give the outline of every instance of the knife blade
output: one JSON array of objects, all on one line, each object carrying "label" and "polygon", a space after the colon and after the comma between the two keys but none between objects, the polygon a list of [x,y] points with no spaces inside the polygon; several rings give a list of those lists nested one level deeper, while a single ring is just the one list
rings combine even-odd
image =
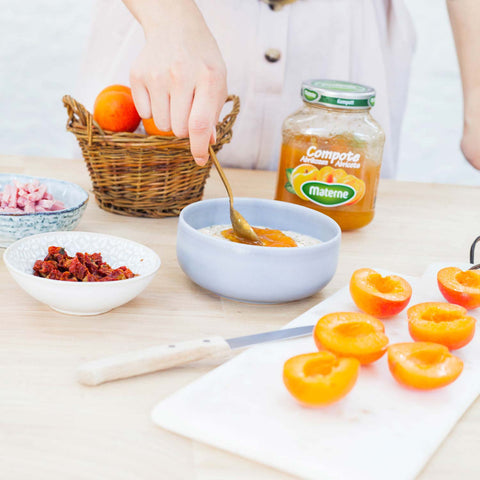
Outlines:
[{"label": "knife blade", "polygon": [[107,382],[167,369],[214,356],[224,356],[233,350],[257,344],[294,338],[309,335],[313,332],[314,325],[308,325],[277,330],[227,339],[218,336],[183,342],[150,347],[142,350],[134,351],[88,362],[80,366],[77,373],[79,382],[85,385],[94,386]]},{"label": "knife blade", "polygon": [[305,336],[311,334],[313,331],[314,325],[295,327],[249,335],[226,339],[226,342],[230,345],[231,349],[243,348],[257,344]]}]

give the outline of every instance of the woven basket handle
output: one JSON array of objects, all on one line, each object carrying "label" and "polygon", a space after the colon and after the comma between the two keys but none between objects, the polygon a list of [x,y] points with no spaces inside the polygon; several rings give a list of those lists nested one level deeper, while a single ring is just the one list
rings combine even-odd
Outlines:
[{"label": "woven basket handle", "polygon": [[74,98],[69,95],[65,95],[62,99],[64,105],[67,110],[68,118],[67,122],[70,126],[74,120],[75,116],[76,115],[83,126],[86,126],[88,123],[88,119],[91,115],[85,107],[74,99]]},{"label": "woven basket handle", "polygon": [[67,123],[67,127],[72,126],[75,120],[75,116],[77,117],[81,125],[87,127],[88,144],[90,147],[92,143],[93,125],[100,131],[102,135],[106,135],[103,130],[93,118],[93,116],[81,103],[77,102],[74,98],[69,95],[65,95],[62,99],[64,105],[67,110],[68,118]]},{"label": "woven basket handle", "polygon": [[216,146],[219,146],[229,142],[231,138],[232,134],[232,128],[234,124],[239,113],[240,107],[240,100],[238,96],[234,95],[229,95],[226,100],[226,102],[233,102],[233,104],[231,112],[225,116],[223,120],[219,123],[218,123],[216,128],[217,134],[217,139]]}]

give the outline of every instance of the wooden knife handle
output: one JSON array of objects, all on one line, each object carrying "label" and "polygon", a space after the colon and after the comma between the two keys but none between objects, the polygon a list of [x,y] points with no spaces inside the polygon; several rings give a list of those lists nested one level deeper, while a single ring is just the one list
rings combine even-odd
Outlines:
[{"label": "wooden knife handle", "polygon": [[151,347],[142,350],[134,351],[85,363],[78,370],[78,381],[85,385],[94,386],[107,382],[167,369],[216,355],[221,353],[225,354],[231,351],[229,344],[221,337],[211,337],[209,338]]}]

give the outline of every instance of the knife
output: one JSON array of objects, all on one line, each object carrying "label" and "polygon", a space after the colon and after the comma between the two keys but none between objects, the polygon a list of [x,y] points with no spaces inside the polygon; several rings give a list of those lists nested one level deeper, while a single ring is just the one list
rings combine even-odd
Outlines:
[{"label": "knife", "polygon": [[195,340],[150,347],[145,349],[125,353],[85,363],[78,370],[78,381],[84,385],[95,386],[107,382],[167,369],[206,358],[216,356],[225,355],[236,349],[243,348],[257,344],[310,335],[313,331],[314,325],[308,325],[244,336],[227,339],[218,336]]}]

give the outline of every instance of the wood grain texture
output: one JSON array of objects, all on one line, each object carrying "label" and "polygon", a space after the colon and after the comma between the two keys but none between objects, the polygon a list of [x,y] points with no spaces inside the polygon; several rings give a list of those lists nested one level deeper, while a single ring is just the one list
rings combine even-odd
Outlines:
[{"label": "wood grain texture", "polygon": [[[480,232],[479,189],[473,187],[381,181],[378,197],[376,218],[367,228],[343,234],[338,270],[332,281],[323,291],[308,299],[276,306],[244,304],[220,298],[198,287],[187,279],[177,264],[175,254],[176,218],[152,219],[123,217],[100,210],[92,198],[78,229],[127,237],[152,247],[162,258],[162,267],[150,286],[132,302],[109,313],[95,317],[69,317],[53,311],[29,297],[11,281],[4,264],[0,262],[0,478],[12,480],[88,480],[177,479],[182,480],[293,479],[285,474],[156,428],[150,420],[150,412],[158,401],[212,369],[217,362],[211,359],[174,369],[90,388],[78,384],[75,375],[78,366],[89,360],[155,345],[217,335],[227,338],[279,328],[347,283],[353,270],[362,267],[380,267],[412,275],[420,275],[430,263],[438,261],[468,261],[468,246]],[[468,411],[420,475],[420,480],[475,479],[480,477],[480,457],[470,452],[480,451],[480,404],[478,400]],[[87,169],[81,160],[0,156],[0,171],[53,177],[74,181],[90,191]],[[275,172],[231,170],[226,172],[237,196],[273,198],[276,179]],[[226,191],[213,170],[206,187],[206,198],[224,197]]]}]

